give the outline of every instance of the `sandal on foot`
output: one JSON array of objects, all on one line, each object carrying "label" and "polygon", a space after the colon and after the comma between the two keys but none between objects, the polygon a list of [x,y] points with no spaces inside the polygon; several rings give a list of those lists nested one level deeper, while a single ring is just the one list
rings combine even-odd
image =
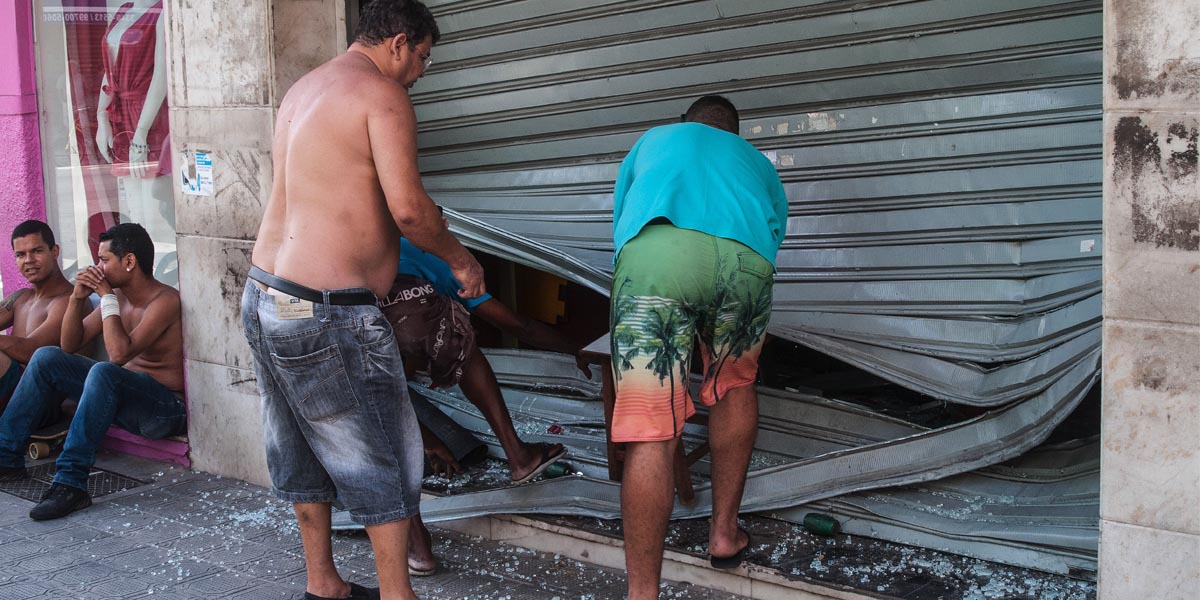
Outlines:
[{"label": "sandal on foot", "polygon": [[534,479],[552,465],[567,455],[567,450],[565,446],[558,446],[558,453],[552,453],[553,445],[542,443],[540,446],[540,458],[538,466],[527,474],[519,479],[513,478],[512,484],[524,484]]},{"label": "sandal on foot", "polygon": [[739,528],[739,530],[746,534],[747,539],[747,543],[733,555],[724,557],[719,557],[709,554],[710,566],[717,569],[734,569],[740,566],[744,559],[747,552],[753,543],[751,536],[748,532]]},{"label": "sandal on foot", "polygon": [[414,567],[410,562],[408,568],[409,575],[413,577],[426,577],[431,576],[437,573],[438,567],[436,562],[433,567],[425,569],[421,569]]},{"label": "sandal on foot", "polygon": [[355,583],[350,583],[350,595],[340,599],[336,599],[319,596],[306,591],[303,598],[306,600],[377,600],[381,597],[378,588],[367,588]]}]

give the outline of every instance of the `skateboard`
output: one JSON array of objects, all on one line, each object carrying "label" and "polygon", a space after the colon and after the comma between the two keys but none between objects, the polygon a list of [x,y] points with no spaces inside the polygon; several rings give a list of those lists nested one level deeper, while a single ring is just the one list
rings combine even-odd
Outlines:
[{"label": "skateboard", "polygon": [[27,452],[30,459],[35,460],[48,457],[53,453],[61,449],[64,444],[70,422],[69,420],[61,420],[57,422],[42,428],[32,433],[29,438]]}]

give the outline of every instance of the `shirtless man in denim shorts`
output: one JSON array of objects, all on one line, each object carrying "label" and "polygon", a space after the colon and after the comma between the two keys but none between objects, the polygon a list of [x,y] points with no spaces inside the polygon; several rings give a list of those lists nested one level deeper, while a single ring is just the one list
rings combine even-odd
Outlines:
[{"label": "shirtless man in denim shorts", "polygon": [[[407,395],[402,363],[392,329],[375,303],[387,293],[397,270],[401,232],[416,246],[445,260],[462,286],[461,297],[472,298],[485,293],[482,268],[443,226],[436,206],[423,189],[417,165],[416,122],[408,90],[423,74],[440,31],[427,7],[416,1],[378,0],[366,7],[350,50],[309,73],[290,88],[279,109],[273,147],[274,183],[252,255],[253,266],[241,301],[244,330],[252,350],[262,402],[268,467],[277,496],[294,504],[307,564],[307,598],[415,598],[408,576],[407,547],[410,519],[418,514],[423,457],[420,431]],[[380,587],[378,592],[347,583],[335,569],[330,540],[331,502],[336,498],[366,528],[374,551]]]}]

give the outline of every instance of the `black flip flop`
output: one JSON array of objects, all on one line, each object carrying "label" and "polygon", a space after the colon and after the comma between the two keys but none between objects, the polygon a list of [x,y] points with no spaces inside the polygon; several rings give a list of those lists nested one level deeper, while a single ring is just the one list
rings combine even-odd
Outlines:
[{"label": "black flip flop", "polygon": [[377,600],[381,597],[378,588],[367,588],[355,583],[350,583],[350,595],[341,599],[329,598],[320,596],[307,592],[304,595],[304,600]]},{"label": "black flip flop", "polygon": [[747,552],[754,542],[748,531],[738,528],[746,534],[747,538],[747,544],[733,555],[725,557],[720,557],[709,555],[711,567],[724,570],[735,569],[740,566],[744,559]]},{"label": "black flip flop", "polygon": [[564,446],[561,447],[561,451],[557,454],[551,454],[552,444],[543,443],[541,447],[540,455],[540,463],[537,467],[520,479],[513,479],[512,484],[519,485],[531,481],[543,472],[549,467],[563,458],[568,455],[568,449]]}]

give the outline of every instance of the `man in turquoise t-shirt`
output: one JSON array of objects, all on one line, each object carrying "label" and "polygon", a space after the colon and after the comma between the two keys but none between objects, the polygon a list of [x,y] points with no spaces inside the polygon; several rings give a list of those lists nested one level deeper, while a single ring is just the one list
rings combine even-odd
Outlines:
[{"label": "man in turquoise t-shirt", "polygon": [[749,536],[736,525],[748,464],[757,431],[757,363],[771,312],[774,260],[786,232],[788,201],[772,163],[740,136],[737,109],[723,97],[709,96],[696,101],[686,112],[684,123],[652,128],[639,139],[622,163],[614,191],[614,234],[615,262],[610,323],[616,395],[611,431],[612,441],[626,443],[622,504],[630,600],[657,598],[665,533],[673,500],[673,456],[686,420],[695,410],[687,391],[694,338],[699,337],[704,377],[698,400],[709,407],[709,432],[712,457],[713,512],[709,541],[710,563],[717,568],[736,568],[750,543]]}]

